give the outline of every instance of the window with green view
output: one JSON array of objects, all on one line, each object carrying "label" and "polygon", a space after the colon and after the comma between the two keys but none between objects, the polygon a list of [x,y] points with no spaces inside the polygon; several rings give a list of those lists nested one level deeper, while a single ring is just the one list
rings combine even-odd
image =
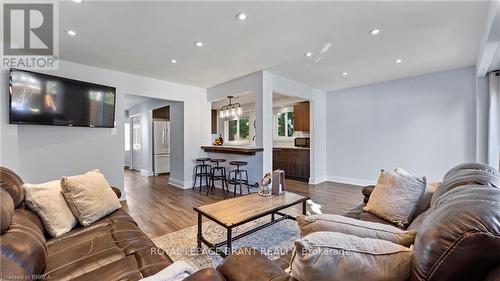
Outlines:
[{"label": "window with green view", "polygon": [[286,112],[282,113],[278,113],[277,116],[277,130],[278,136],[283,137],[292,137],[294,132],[294,113],[292,112]]},{"label": "window with green view", "polygon": [[248,117],[240,117],[239,119],[226,121],[228,125],[228,135],[227,137],[228,141],[249,140],[250,138],[250,121]]}]

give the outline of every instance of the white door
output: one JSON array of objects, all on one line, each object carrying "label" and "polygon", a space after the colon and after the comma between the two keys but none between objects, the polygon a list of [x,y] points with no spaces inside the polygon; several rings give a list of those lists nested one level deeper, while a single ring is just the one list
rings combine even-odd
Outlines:
[{"label": "white door", "polygon": [[132,156],[131,158],[132,164],[131,166],[133,170],[140,171],[142,166],[141,151],[142,146],[141,143],[141,120],[140,115],[136,116],[131,117],[132,131],[131,129],[132,135]]}]

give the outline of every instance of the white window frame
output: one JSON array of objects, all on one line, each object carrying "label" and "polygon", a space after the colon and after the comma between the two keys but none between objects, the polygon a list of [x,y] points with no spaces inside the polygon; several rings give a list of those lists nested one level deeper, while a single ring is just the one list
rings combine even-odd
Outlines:
[{"label": "white window frame", "polygon": [[[285,131],[287,134],[288,130],[288,123],[286,119],[289,112],[295,112],[292,110],[287,110],[285,111],[281,111],[276,113],[274,117],[275,132],[274,133],[274,139],[279,140],[286,140],[293,139],[294,137],[295,131],[294,129],[294,134],[291,135],[293,136],[286,136],[288,135],[283,136],[279,136],[278,128],[279,126],[278,122],[278,118],[279,114],[281,114],[285,113]],[[294,117],[295,119],[295,114]]]},{"label": "white window frame", "polygon": [[[240,137],[240,124],[239,120],[242,119],[248,119],[250,123],[251,121],[251,120],[250,116],[241,116],[231,119],[224,120],[224,134],[225,142],[231,144],[246,143],[250,143],[250,141],[248,140],[242,140]],[[237,121],[237,131],[235,136],[235,140],[231,141],[229,139],[229,122],[231,121]]]}]

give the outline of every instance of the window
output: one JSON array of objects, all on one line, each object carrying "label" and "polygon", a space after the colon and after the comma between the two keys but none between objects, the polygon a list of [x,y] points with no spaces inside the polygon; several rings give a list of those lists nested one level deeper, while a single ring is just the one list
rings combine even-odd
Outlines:
[{"label": "window", "polygon": [[294,133],[294,112],[285,112],[281,113],[277,113],[277,136],[280,137],[292,137]]},{"label": "window", "polygon": [[250,122],[248,117],[241,117],[239,118],[234,120],[230,120],[225,122],[227,126],[227,135],[226,137],[228,141],[249,141],[250,130],[249,126]]}]

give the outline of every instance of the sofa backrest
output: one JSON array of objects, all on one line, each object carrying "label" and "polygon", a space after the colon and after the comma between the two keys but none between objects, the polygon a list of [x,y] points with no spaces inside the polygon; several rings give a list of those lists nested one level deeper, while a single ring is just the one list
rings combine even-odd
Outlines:
[{"label": "sofa backrest", "polygon": [[1,213],[0,217],[1,221],[0,254],[1,263],[0,270],[0,277],[7,279],[14,279],[20,276],[27,276],[32,278],[38,274],[42,274],[46,266],[47,254],[47,249],[45,235],[46,232],[40,218],[32,211],[24,207],[24,191],[22,185],[23,183],[20,177],[10,170],[0,166],[0,191]]},{"label": "sofa backrest", "polygon": [[412,280],[437,280],[442,281],[451,280],[455,281],[466,280],[484,280],[500,263],[500,192],[497,173],[484,173],[489,169],[479,164],[472,169],[470,165],[461,165],[461,169],[452,169],[446,176],[433,197],[431,207],[427,210],[425,218],[418,228],[414,246],[415,250],[412,265]]}]

